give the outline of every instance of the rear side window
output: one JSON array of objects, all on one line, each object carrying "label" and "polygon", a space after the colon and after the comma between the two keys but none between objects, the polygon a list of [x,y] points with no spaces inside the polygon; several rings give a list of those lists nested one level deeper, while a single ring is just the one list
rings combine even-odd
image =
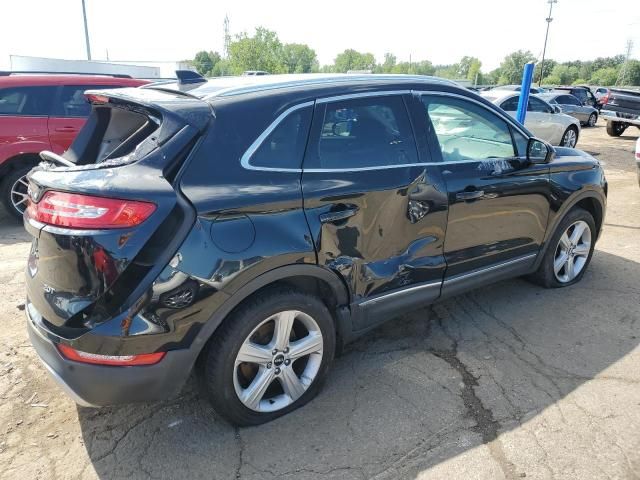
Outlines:
[{"label": "rear side window", "polygon": [[50,112],[52,100],[55,93],[55,87],[49,87],[45,86],[39,87],[36,86],[32,87],[22,87],[8,88],[0,90],[0,115],[33,116],[48,116]]},{"label": "rear side window", "polygon": [[545,102],[535,97],[530,97],[529,100],[527,111],[536,112],[547,113],[551,113],[552,111],[551,107]]},{"label": "rear side window", "polygon": [[519,98],[519,96],[515,96],[508,99],[501,104],[501,108],[506,111],[516,111],[518,106]]},{"label": "rear side window", "polygon": [[55,103],[53,110],[53,115],[57,117],[87,117],[91,111],[91,107],[84,95],[85,90],[90,90],[112,88],[118,88],[118,86],[92,85],[81,85],[77,86],[70,85],[62,87],[60,94]]},{"label": "rear side window", "polygon": [[558,103],[566,105],[580,105],[580,103],[578,99],[572,95],[564,95],[557,98]]},{"label": "rear side window", "polygon": [[305,107],[297,110],[286,116],[268,135],[262,142],[258,148],[251,156],[249,161],[250,165],[257,167],[285,169],[300,169],[305,148],[310,125],[312,111],[312,107]]},{"label": "rear side window", "polygon": [[413,133],[404,102],[400,95],[360,98],[328,103],[325,108],[316,145],[305,164],[305,168],[338,169],[356,169],[388,167],[406,165],[418,163],[417,152]]}]

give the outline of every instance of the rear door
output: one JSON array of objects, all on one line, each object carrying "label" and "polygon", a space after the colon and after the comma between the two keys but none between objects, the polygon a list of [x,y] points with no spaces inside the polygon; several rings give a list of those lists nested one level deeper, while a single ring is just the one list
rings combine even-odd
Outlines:
[{"label": "rear door", "polygon": [[428,152],[416,143],[406,105],[412,100],[408,92],[380,93],[317,100],[303,168],[302,182],[305,211],[317,252],[319,264],[340,274],[351,291],[358,313],[354,321],[356,329],[365,329],[408,308],[432,301],[438,297],[445,267],[443,249],[447,206],[443,183],[438,168],[429,164]]},{"label": "rear door", "polygon": [[499,274],[516,269],[526,269],[532,264],[544,238],[549,208],[548,165],[528,165],[524,157],[527,141],[525,135],[497,114],[480,103],[466,97],[425,93],[421,98],[425,114],[432,126],[430,138],[440,156],[442,176],[445,181],[448,194],[449,212],[444,250],[447,266],[443,293],[451,294],[468,287],[479,278],[486,280],[487,275]]},{"label": "rear door", "polygon": [[91,111],[91,107],[84,95],[85,90],[112,88],[118,88],[114,86],[102,85],[68,85],[60,87],[55,99],[52,112],[48,122],[48,129],[51,145],[51,149],[54,153],[61,154],[67,150],[84,124]]}]

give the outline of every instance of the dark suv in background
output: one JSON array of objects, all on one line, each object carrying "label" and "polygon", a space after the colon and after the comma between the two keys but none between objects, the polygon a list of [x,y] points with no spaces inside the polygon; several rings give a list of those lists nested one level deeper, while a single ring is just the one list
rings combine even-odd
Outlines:
[{"label": "dark suv in background", "polygon": [[478,286],[525,274],[546,287],[563,287],[579,282],[587,269],[605,214],[607,184],[598,161],[580,150],[552,147],[537,139],[500,108],[451,82],[422,76],[352,75],[254,76],[88,93],[94,111],[64,158],[76,164],[66,168],[44,163],[29,174],[30,204],[25,216],[25,228],[34,237],[26,271],[28,328],[33,345],[49,371],[79,403],[94,406],[158,399],[178,392],[195,368],[216,411],[241,426],[265,422],[303,405],[317,394],[337,351],[348,342],[390,318]]},{"label": "dark suv in background", "polygon": [[87,118],[91,109],[84,96],[83,92],[88,89],[95,89],[139,86],[150,82],[125,76],[70,74],[49,74],[29,72],[0,72],[0,200],[11,214],[18,218],[22,217],[27,201],[27,184],[25,174],[40,161],[38,154],[43,150],[49,150],[59,154],[63,153],[70,145]]}]

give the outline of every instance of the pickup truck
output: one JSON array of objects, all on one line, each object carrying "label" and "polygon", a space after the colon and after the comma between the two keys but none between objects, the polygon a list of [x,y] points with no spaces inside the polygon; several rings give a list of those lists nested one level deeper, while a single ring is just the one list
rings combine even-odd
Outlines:
[{"label": "pickup truck", "polygon": [[601,117],[607,121],[607,133],[611,136],[617,137],[621,135],[629,126],[634,125],[640,129],[640,91],[618,89],[612,88],[609,93],[606,103],[602,106]]}]

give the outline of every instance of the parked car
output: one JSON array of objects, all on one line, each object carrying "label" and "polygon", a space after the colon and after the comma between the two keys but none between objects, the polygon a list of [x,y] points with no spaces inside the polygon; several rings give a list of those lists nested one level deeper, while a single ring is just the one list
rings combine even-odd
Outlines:
[{"label": "parked car", "polygon": [[[94,104],[90,118],[65,157],[78,165],[64,168],[41,164],[29,174],[30,201],[24,227],[34,237],[26,271],[28,327],[31,341],[49,371],[80,404],[97,406],[158,399],[176,393],[195,368],[216,411],[235,424],[250,425],[266,422],[302,406],[317,394],[335,355],[347,343],[390,318],[489,282],[528,274],[546,288],[564,287],[579,282],[588,267],[605,213],[607,184],[599,162],[582,151],[551,146],[535,137],[500,108],[452,82],[421,76],[387,75],[304,75],[265,76],[251,84],[246,77],[209,80],[185,93],[165,84],[87,94]],[[113,131],[125,132],[126,141],[109,142]]]},{"label": "parked car", "polygon": [[600,109],[606,102],[608,95],[610,91],[609,88],[603,87],[597,87],[593,92],[597,102],[597,108]]},{"label": "parked car", "polygon": [[584,105],[573,95],[562,92],[555,92],[538,95],[540,98],[553,106],[558,105],[563,112],[574,117],[580,121],[581,125],[592,127],[596,125],[598,116],[598,111],[595,107]]},{"label": "parked car", "polygon": [[[494,88],[497,90],[521,91],[521,85],[501,85]],[[531,85],[529,91],[530,89],[530,93],[534,94],[538,94],[546,92],[546,88],[538,87]]]},{"label": "parked car", "polygon": [[91,109],[83,94],[85,89],[96,89],[138,86],[149,82],[122,76],[70,74],[31,74],[24,72],[0,72],[0,200],[9,212],[19,219],[26,208],[27,190],[26,173],[41,160],[37,155],[44,149],[60,154],[67,149],[84,123]]},{"label": "parked car", "polygon": [[597,107],[598,103],[596,97],[591,91],[589,87],[585,86],[559,86],[554,88],[553,92],[557,92],[568,93],[574,96],[584,105],[595,107]]},{"label": "parked car", "polygon": [[607,133],[611,136],[618,137],[630,126],[635,126],[640,128],[640,91],[611,88],[606,102],[601,111],[601,117],[607,121]]},{"label": "parked car", "polygon": [[636,143],[635,156],[635,157],[637,169],[638,181],[640,187],[640,139],[639,137]]},{"label": "parked car", "polygon": [[[554,107],[535,95],[530,95],[525,120],[525,126],[529,129],[538,137],[554,145],[570,147],[576,147],[580,132],[580,122],[575,118],[563,113],[559,106]],[[482,94],[484,98],[494,103],[515,118],[520,95],[511,91],[493,90]]]}]

